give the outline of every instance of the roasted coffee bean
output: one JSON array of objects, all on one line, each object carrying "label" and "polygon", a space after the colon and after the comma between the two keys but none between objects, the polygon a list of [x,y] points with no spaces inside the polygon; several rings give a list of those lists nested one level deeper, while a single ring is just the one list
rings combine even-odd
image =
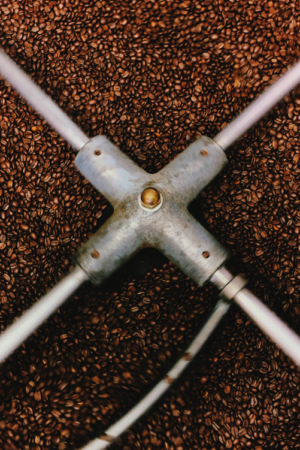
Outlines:
[{"label": "roasted coffee bean", "polygon": [[[201,134],[213,137],[298,58],[299,5],[289,2],[164,1],[40,1],[28,2],[3,0],[0,9],[0,45],[72,118],[90,137],[103,133],[144,169],[153,173],[162,168]],[[217,292],[208,286],[200,290],[171,263],[150,271],[146,276],[124,278],[117,276],[98,289],[88,286],[81,290],[31,338],[1,366],[0,405],[0,447],[6,450],[75,449],[97,436],[133,405],[182,353],[217,300]],[[93,234],[107,205],[106,201],[74,168],[74,152],[54,130],[5,82],[0,80],[0,205],[1,331],[57,282],[71,267],[71,255]],[[195,449],[208,450],[282,448],[299,448],[299,370],[238,309],[233,309],[192,368],[161,403],[112,447],[124,450],[164,448],[172,450]],[[256,294],[299,332],[300,309],[298,288],[300,263],[299,163],[300,97],[297,89],[228,150],[229,166],[201,193],[200,202],[208,228],[236,257],[235,269],[246,273]]]}]

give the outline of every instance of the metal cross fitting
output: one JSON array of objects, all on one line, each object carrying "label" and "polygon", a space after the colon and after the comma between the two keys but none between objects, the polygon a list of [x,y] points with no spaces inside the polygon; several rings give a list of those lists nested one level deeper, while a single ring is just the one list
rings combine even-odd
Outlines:
[{"label": "metal cross fitting", "polygon": [[201,226],[187,210],[189,204],[199,193],[225,166],[227,159],[222,149],[212,140],[206,137],[202,137],[189,146],[185,151],[159,172],[155,174],[148,174],[103,136],[97,136],[89,141],[80,151],[75,160],[76,167],[108,200],[114,208],[114,213],[110,218],[78,252],[74,258],[74,262],[81,267],[94,284],[99,284],[135,253],[142,248],[149,246],[157,248],[176,264],[199,285],[203,285],[228,258],[228,253],[223,247],[205,228]]}]

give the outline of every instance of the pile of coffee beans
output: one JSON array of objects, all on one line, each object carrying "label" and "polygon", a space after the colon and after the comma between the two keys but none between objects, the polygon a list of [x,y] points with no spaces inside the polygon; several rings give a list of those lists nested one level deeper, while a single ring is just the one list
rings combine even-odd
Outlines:
[{"label": "pile of coffee beans", "polygon": [[[143,168],[152,173],[162,168],[201,134],[212,137],[228,123],[299,57],[300,6],[290,1],[240,0],[150,1],[38,0],[30,2],[2,0],[0,7],[0,45],[70,116],[90,137],[103,133]],[[145,273],[118,274],[99,288],[86,285],[13,354],[0,368],[0,448],[6,450],[78,449],[120,417],[162,376],[186,347],[217,300],[217,292],[210,286],[200,289],[172,264],[163,262]],[[93,233],[107,212],[107,202],[74,168],[75,153],[64,141],[4,80],[0,80],[0,302],[0,328],[1,332],[72,268],[71,256]],[[295,449],[300,447],[300,371],[239,309],[233,308],[193,367],[161,402],[115,444],[114,449],[218,450],[231,449]],[[300,94],[295,90],[228,151],[229,165],[201,195],[199,204],[209,230],[233,253],[236,263],[252,280],[251,287],[259,297],[300,334],[300,201],[299,197],[300,171]]]}]

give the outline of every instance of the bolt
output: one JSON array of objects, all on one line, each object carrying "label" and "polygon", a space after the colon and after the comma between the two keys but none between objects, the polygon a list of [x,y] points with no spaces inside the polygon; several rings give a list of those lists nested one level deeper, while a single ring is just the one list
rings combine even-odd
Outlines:
[{"label": "bolt", "polygon": [[142,206],[148,209],[153,209],[158,206],[161,202],[161,198],[160,194],[158,190],[154,188],[145,188],[141,195],[141,202]]}]

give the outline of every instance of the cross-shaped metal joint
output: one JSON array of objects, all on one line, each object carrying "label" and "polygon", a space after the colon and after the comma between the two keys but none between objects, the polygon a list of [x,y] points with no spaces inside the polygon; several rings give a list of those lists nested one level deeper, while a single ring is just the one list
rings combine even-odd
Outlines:
[{"label": "cross-shaped metal joint", "polygon": [[207,137],[201,137],[188,147],[185,151],[158,173],[148,174],[103,136],[97,136],[89,141],[81,150],[76,158],[75,163],[80,172],[107,198],[114,208],[114,213],[111,217],[79,251],[73,259],[82,268],[94,283],[99,284],[135,253],[142,248],[151,246],[157,248],[200,285],[204,285],[228,257],[228,253],[223,247],[205,228],[200,225],[188,211],[188,205],[222,169],[228,163],[225,153],[214,141]]}]

